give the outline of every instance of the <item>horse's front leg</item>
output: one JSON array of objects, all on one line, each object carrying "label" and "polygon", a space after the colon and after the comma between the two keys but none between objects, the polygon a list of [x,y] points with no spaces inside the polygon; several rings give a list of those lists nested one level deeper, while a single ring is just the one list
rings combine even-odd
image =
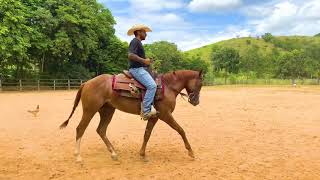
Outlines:
[{"label": "horse's front leg", "polygon": [[142,146],[140,150],[140,156],[144,158],[145,158],[145,150],[149,139],[152,131],[154,127],[158,120],[158,118],[151,118],[153,119],[149,119],[145,130],[144,139]]},{"label": "horse's front leg", "polygon": [[185,147],[188,151],[188,155],[193,158],[195,158],[193,151],[191,147],[190,143],[189,143],[184,130],[183,129],[174,119],[171,113],[168,113],[162,120],[167,123],[170,127],[176,130],[181,136],[184,142],[185,146]]}]

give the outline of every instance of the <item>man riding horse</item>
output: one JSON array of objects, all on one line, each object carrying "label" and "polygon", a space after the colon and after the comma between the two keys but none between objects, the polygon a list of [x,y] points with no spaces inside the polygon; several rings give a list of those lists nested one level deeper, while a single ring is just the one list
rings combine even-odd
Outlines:
[{"label": "man riding horse", "polygon": [[[81,85],[77,93],[71,113],[66,121],[61,124],[59,128],[63,128],[67,126],[80,101],[82,102],[82,117],[76,129],[76,149],[75,153],[77,161],[81,161],[80,150],[80,146],[82,137],[91,120],[96,113],[100,113],[100,121],[96,131],[104,142],[111,155],[112,159],[116,160],[118,156],[115,149],[106,134],[107,129],[116,109],[127,113],[139,115],[143,111],[143,118],[148,119],[142,144],[139,155],[145,159],[145,155],[146,147],[153,129],[159,119],[163,121],[180,134],[190,157],[194,158],[194,154],[185,132],[175,119],[172,114],[176,106],[176,97],[185,89],[187,93],[188,101],[194,106],[199,104],[200,91],[202,86],[203,76],[202,71],[184,70],[179,70],[163,74],[155,80],[159,85],[159,89],[155,82],[146,69],[151,63],[150,59],[146,58],[141,41],[146,39],[146,33],[152,30],[144,25],[138,25],[133,27],[128,31],[128,35],[136,35],[130,44],[128,57],[130,66],[129,71],[136,80],[132,80],[129,74],[121,73],[116,75],[106,74],[102,74],[87,81]],[[131,96],[131,85],[138,87],[141,90],[140,95],[146,90],[143,100],[143,109],[141,106],[141,96]],[[156,113],[152,105],[157,88],[161,95],[161,99],[158,99],[153,103],[158,112]]]},{"label": "man riding horse", "polygon": [[130,36],[132,35],[136,36],[131,40],[129,47],[128,55],[129,63],[129,71],[134,78],[146,87],[146,92],[144,96],[143,101],[142,117],[145,121],[149,119],[157,114],[156,110],[152,106],[157,88],[157,86],[154,80],[151,75],[146,69],[150,67],[151,61],[149,58],[146,58],[144,49],[141,41],[146,40],[147,32],[151,32],[150,28],[144,25],[135,25],[129,29],[127,34]]}]

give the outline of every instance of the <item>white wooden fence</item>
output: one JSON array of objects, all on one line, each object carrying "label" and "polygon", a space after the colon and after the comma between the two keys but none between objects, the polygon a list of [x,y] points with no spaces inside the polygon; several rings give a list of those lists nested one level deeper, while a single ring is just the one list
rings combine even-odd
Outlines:
[{"label": "white wooden fence", "polygon": [[87,80],[77,79],[36,79],[26,79],[12,80],[0,79],[0,91],[20,91],[39,90],[37,91],[44,90],[63,90],[78,89],[81,84]]}]

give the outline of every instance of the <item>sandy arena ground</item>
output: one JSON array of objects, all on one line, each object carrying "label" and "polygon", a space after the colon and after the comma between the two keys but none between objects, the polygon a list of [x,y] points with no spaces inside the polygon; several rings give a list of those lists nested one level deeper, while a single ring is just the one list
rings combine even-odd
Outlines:
[{"label": "sandy arena ground", "polygon": [[[76,91],[5,93],[0,93],[0,179],[128,179],[280,179],[320,179],[320,88],[304,87],[293,88],[263,87],[207,87],[202,90],[200,107],[193,107],[179,97],[174,117],[184,129],[196,155],[196,159],[192,160],[187,154],[180,136],[166,124],[160,121],[156,126],[150,139],[147,149],[148,162],[141,161],[138,153],[142,142],[146,122],[140,120],[138,116],[127,114],[117,111],[107,131],[107,135],[117,150],[119,157],[119,161],[113,161],[103,142],[95,131],[99,120],[98,113],[92,120],[83,137],[81,151],[83,163],[76,163],[74,155],[75,143],[75,129],[82,115],[81,104],[77,109],[67,128],[59,131],[58,126],[66,119],[71,110]],[[35,108],[38,103],[40,107],[39,117],[33,117],[27,110]]]}]

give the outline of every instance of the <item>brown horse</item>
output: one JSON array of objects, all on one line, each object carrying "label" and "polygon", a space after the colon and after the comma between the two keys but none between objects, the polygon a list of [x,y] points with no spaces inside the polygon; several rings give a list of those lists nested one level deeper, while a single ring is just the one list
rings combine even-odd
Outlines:
[{"label": "brown horse", "polygon": [[[76,129],[76,149],[75,154],[77,157],[77,161],[81,161],[80,150],[80,142],[85,130],[95,113],[99,111],[100,117],[100,122],[96,130],[106,145],[111,154],[112,159],[116,160],[117,156],[115,149],[106,136],[106,130],[116,109],[125,112],[139,115],[141,107],[141,100],[127,97],[117,96],[112,89],[112,75],[105,74],[96,77],[82,84],[78,90],[72,111],[68,119],[59,127],[62,128],[66,127],[80,100],[82,101],[83,114],[80,122]],[[140,152],[140,156],[144,158],[146,146],[153,128],[159,119],[165,122],[179,133],[184,141],[185,147],[188,151],[189,156],[194,158],[194,154],[183,129],[175,120],[172,115],[176,104],[176,99],[183,89],[186,89],[190,103],[195,106],[199,104],[199,97],[203,78],[202,71],[180,70],[174,72],[163,74],[162,80],[165,84],[164,88],[165,92],[164,97],[159,101],[155,101],[155,107],[159,114],[157,118],[149,119],[145,130],[144,139]]]}]

